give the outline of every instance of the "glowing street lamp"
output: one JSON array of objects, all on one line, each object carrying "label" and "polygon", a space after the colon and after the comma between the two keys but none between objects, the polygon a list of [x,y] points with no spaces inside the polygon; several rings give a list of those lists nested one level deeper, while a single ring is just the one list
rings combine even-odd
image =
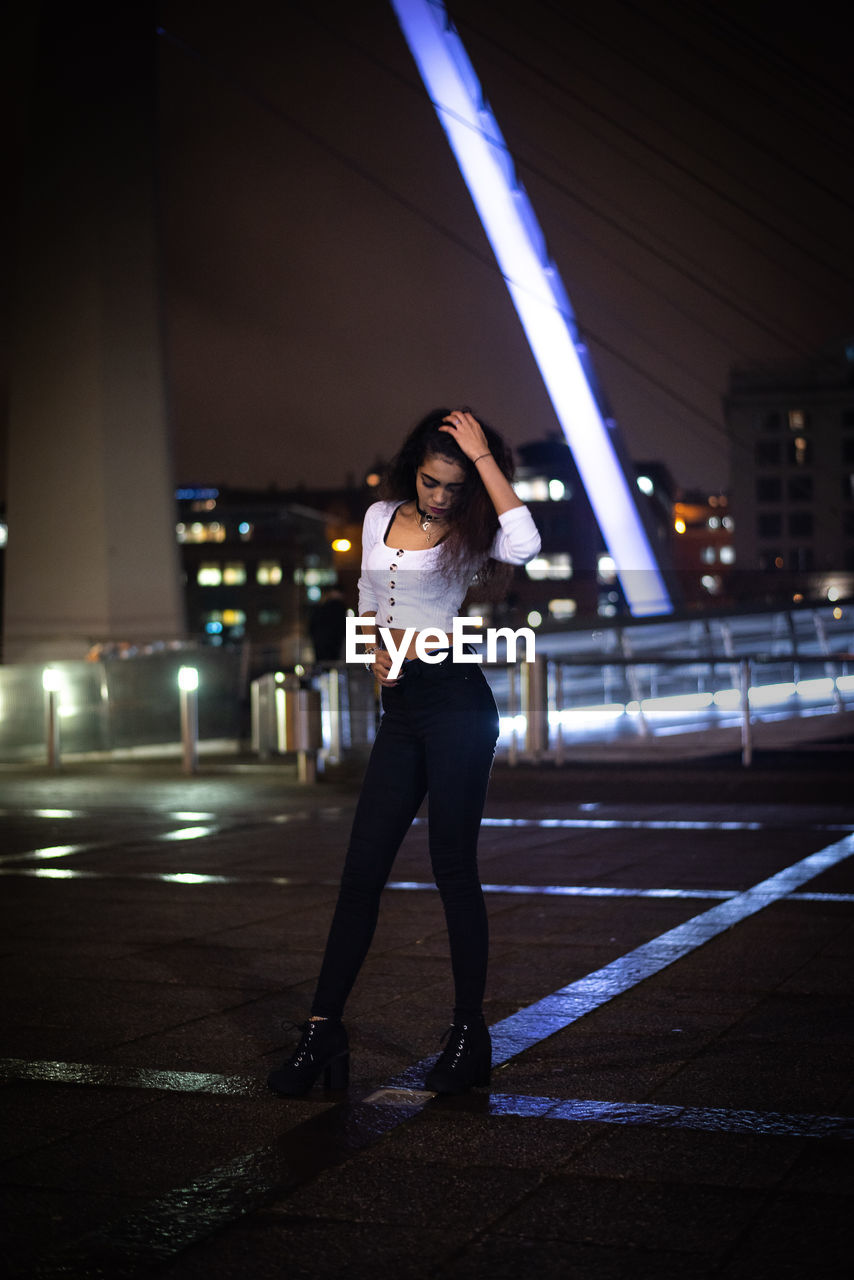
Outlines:
[{"label": "glowing street lamp", "polygon": [[180,699],[181,732],[183,756],[183,772],[194,773],[198,770],[198,696],[199,674],[195,667],[181,666],[178,673],[178,684]]}]

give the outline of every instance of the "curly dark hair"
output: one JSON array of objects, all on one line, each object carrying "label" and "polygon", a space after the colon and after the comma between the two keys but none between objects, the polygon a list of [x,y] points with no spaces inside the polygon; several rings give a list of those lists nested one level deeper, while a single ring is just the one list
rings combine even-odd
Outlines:
[{"label": "curly dark hair", "polygon": [[[490,558],[489,552],[499,525],[498,516],[476,468],[460,448],[451,434],[438,429],[448,419],[451,409],[439,408],[428,413],[409,434],[384,474],[381,491],[382,498],[399,502],[416,500],[416,473],[428,456],[438,456],[461,467],[464,472],[464,480],[449,515],[449,530],[442,542],[441,571],[451,577],[467,567],[477,574],[478,595],[496,599],[506,587],[512,575],[512,567]],[[499,433],[478,417],[491,454],[508,480],[512,480],[514,472],[511,452]],[[462,410],[476,416],[470,408],[464,406]]]}]

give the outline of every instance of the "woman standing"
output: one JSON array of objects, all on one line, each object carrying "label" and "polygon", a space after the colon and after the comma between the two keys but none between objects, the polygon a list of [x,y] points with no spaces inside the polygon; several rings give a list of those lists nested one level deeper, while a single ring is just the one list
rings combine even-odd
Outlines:
[{"label": "woman standing", "polygon": [[476,573],[482,586],[537,555],[541,540],[530,514],[511,488],[511,455],[498,434],[465,410],[436,410],[415,427],[392,464],[385,484],[388,500],[372,504],[364,518],[359,613],[388,629],[399,650],[407,627],[436,630],[446,636],[442,661],[428,663],[417,659],[413,638],[397,680],[390,678],[391,656],[373,640],[371,669],[382,688],[383,715],[361,789],[335,911],[311,1013],[295,1053],[267,1079],[272,1091],[289,1096],[304,1094],[322,1074],[327,1088],[347,1085],[349,1058],[347,1034],[342,1022],[344,1006],[374,935],[381,895],[399,847],[426,794],[429,798],[429,848],[433,873],[446,914],[455,994],[453,1018],[445,1049],[425,1080],[427,1090],[456,1094],[489,1080],[492,1047],[482,1010],[487,968],[488,923],[477,867],[477,841],[498,732],[498,713],[479,664],[453,663],[450,648],[453,620]]}]

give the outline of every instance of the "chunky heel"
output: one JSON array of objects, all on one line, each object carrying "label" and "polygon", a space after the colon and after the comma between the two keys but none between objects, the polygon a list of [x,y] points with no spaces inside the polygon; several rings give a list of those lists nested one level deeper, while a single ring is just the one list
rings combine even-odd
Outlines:
[{"label": "chunky heel", "polygon": [[268,1087],[279,1096],[301,1096],[308,1092],[321,1075],[326,1088],[346,1088],[349,1074],[349,1049],[347,1033],[340,1021],[329,1019],[315,1019],[301,1025],[302,1037],[293,1055],[279,1068],[269,1073],[267,1081]]},{"label": "chunky heel", "polygon": [[491,1081],[491,1064],[481,1066],[480,1070],[476,1073],[472,1083],[477,1087],[484,1087],[489,1085]]},{"label": "chunky heel", "polygon": [[442,1039],[447,1041],[443,1051],[426,1078],[425,1085],[426,1089],[442,1094],[463,1094],[471,1087],[489,1085],[491,1077],[491,1039],[485,1022],[481,1020],[472,1024],[453,1024]]},{"label": "chunky heel", "polygon": [[341,1090],[347,1087],[349,1080],[349,1053],[345,1053],[327,1064],[323,1074],[323,1083],[325,1088],[335,1090]]}]

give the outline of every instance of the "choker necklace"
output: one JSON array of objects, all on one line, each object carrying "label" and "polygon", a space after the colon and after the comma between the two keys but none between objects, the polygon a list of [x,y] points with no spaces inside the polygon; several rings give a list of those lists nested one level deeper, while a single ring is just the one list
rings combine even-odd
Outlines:
[{"label": "choker necklace", "polygon": [[422,530],[429,535],[431,531],[430,526],[437,517],[421,510],[416,497],[415,502],[416,510]]}]

